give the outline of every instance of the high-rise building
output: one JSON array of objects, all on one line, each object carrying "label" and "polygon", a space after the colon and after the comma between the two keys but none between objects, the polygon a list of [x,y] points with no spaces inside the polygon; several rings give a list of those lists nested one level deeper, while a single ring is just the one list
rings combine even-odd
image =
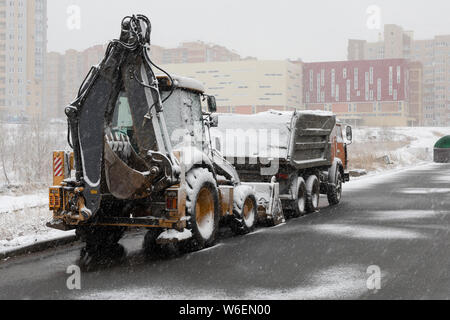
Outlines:
[{"label": "high-rise building", "polygon": [[0,117],[4,119],[25,118],[35,115],[42,115],[44,106],[44,90],[43,86],[45,75],[45,71],[47,40],[47,0],[0,0]]},{"label": "high-rise building", "polygon": [[391,59],[410,59],[414,42],[414,35],[412,31],[406,31],[400,26],[392,24],[384,25],[384,36],[380,35],[378,41],[374,42],[369,42],[362,40],[350,39],[348,42],[348,60],[352,61],[355,60],[368,60]]},{"label": "high-rise building", "polygon": [[[417,125],[422,122],[421,113],[416,110],[421,108],[421,96],[416,87],[421,81],[420,64],[411,66],[407,59],[386,59],[382,60],[371,60],[304,63],[304,95],[307,109],[331,111],[337,114],[340,119],[354,125],[371,126],[408,126]],[[414,95],[411,95],[411,73],[413,69]]]},{"label": "high-rise building", "polygon": [[62,89],[64,81],[65,80],[63,75],[64,61],[63,55],[55,52],[51,52],[47,54],[46,70],[45,81],[45,90],[46,118],[49,119],[64,118],[64,101],[63,97],[64,93]]},{"label": "high-rise building", "polygon": [[403,30],[400,26],[392,25],[386,25],[384,32],[384,39],[373,43],[362,40],[349,40],[348,51],[348,60],[370,60],[375,59],[398,58],[410,59],[412,61],[419,61],[423,67],[423,85],[421,91],[423,110],[423,126],[450,126],[450,35],[435,36],[433,39],[419,40],[415,40],[412,32]]}]

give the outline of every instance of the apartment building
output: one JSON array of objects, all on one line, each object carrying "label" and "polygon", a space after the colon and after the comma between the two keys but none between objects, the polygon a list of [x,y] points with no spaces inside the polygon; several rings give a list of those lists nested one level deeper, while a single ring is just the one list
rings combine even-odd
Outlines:
[{"label": "apartment building", "polygon": [[[409,126],[421,124],[421,114],[417,109],[421,110],[421,98],[417,88],[421,82],[420,64],[411,65],[407,59],[385,59],[378,60],[342,61],[304,64],[304,96],[307,109],[330,111],[336,113],[341,120],[355,125],[368,126]],[[411,95],[411,70],[413,70],[414,95]]]},{"label": "apartment building", "polygon": [[165,48],[157,46],[152,46],[152,57],[154,61],[159,64],[170,64],[193,63],[221,62],[236,61],[241,60],[241,57],[236,53],[222,46],[214,44],[209,44],[199,41],[187,42],[182,43],[176,48]]},{"label": "apartment building", "polygon": [[450,126],[450,35],[435,36],[433,39],[415,40],[412,31],[404,31],[402,27],[394,25],[385,25],[384,38],[379,41],[371,43],[363,40],[349,40],[348,49],[348,60],[366,60],[396,58],[408,59],[420,62],[423,67],[423,85],[422,89],[423,123],[424,126]]},{"label": "apartment building", "polygon": [[271,109],[280,110],[289,110],[304,109],[303,98],[303,65],[286,61],[265,61],[248,60],[242,61],[203,63],[177,64],[162,65],[168,72],[196,79],[203,83],[208,94],[215,96],[218,104],[218,112],[227,113],[249,114],[266,111]]},{"label": "apartment building", "polygon": [[[45,93],[47,103],[46,106],[49,111],[48,118],[59,118],[64,117],[64,108],[76,98],[80,86],[92,66],[97,65],[104,57],[106,49],[106,45],[98,45],[89,48],[83,51],[68,50],[63,54],[52,52],[48,54],[47,59],[46,77],[47,79]],[[156,64],[160,65],[164,62],[173,64],[196,63],[205,63],[215,61],[232,61],[241,60],[239,55],[221,46],[199,42],[187,42],[182,44],[177,48],[168,49],[157,45],[152,45],[151,50],[151,55],[152,59]]]},{"label": "apartment building", "polygon": [[42,116],[44,103],[44,90],[43,85],[45,78],[45,57],[47,45],[47,0],[0,0],[0,119],[13,121],[29,118],[36,115]]}]

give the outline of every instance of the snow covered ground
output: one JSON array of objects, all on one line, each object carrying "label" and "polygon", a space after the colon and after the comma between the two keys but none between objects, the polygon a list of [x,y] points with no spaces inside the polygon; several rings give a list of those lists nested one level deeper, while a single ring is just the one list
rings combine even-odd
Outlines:
[{"label": "snow covered ground", "polygon": [[435,143],[442,137],[450,134],[450,128],[356,128],[354,131],[354,143],[349,146],[350,169],[363,169],[369,172],[374,171],[375,172],[414,166],[433,161],[433,152]]},{"label": "snow covered ground", "polygon": [[46,224],[51,218],[51,213],[48,209],[48,193],[40,192],[35,194],[17,196],[13,194],[0,194],[0,253],[2,253],[29,246],[42,241],[58,239],[65,236],[70,235],[70,233],[63,232],[47,228]]}]

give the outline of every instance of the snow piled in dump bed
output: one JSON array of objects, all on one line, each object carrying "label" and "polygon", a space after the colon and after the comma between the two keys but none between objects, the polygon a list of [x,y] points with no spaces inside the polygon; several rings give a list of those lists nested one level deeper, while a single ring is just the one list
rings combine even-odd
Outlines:
[{"label": "snow piled in dump bed", "polygon": [[[221,141],[221,152],[225,157],[232,158],[286,158],[291,135],[291,127],[295,113],[293,112],[269,110],[269,111],[250,115],[232,114],[219,114],[219,127],[211,130],[213,141],[218,137]],[[323,111],[311,111],[307,110],[295,112],[300,115],[316,115],[324,117],[329,117],[334,115],[332,113]]]}]

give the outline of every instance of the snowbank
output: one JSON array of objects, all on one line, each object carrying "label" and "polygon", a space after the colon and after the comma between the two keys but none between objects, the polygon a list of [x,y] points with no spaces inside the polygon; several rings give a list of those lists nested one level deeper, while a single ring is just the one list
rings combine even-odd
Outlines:
[{"label": "snowbank", "polygon": [[443,136],[450,134],[450,128],[356,128],[354,131],[354,143],[349,146],[350,169],[362,169],[373,172],[409,167],[433,161],[433,154],[434,144]]},{"label": "snowbank", "polygon": [[46,206],[48,203],[48,193],[40,193],[38,194],[25,195],[21,196],[5,195],[0,194],[0,214],[6,213],[19,210],[26,208],[33,208]]},{"label": "snowbank", "polygon": [[[28,202],[25,201],[21,203],[24,207],[21,209],[17,209],[20,203],[18,200],[14,207],[15,211],[4,212],[0,213],[0,253],[4,253],[9,251],[23,248],[41,242],[49,240],[56,240],[68,236],[73,235],[73,232],[66,232],[50,229],[46,227],[46,223],[51,220],[51,214],[46,205],[42,207],[26,207],[23,205],[35,204],[31,200]],[[39,195],[35,197],[39,200]],[[30,196],[28,199],[34,199]],[[0,203],[3,207],[2,201]]]}]

